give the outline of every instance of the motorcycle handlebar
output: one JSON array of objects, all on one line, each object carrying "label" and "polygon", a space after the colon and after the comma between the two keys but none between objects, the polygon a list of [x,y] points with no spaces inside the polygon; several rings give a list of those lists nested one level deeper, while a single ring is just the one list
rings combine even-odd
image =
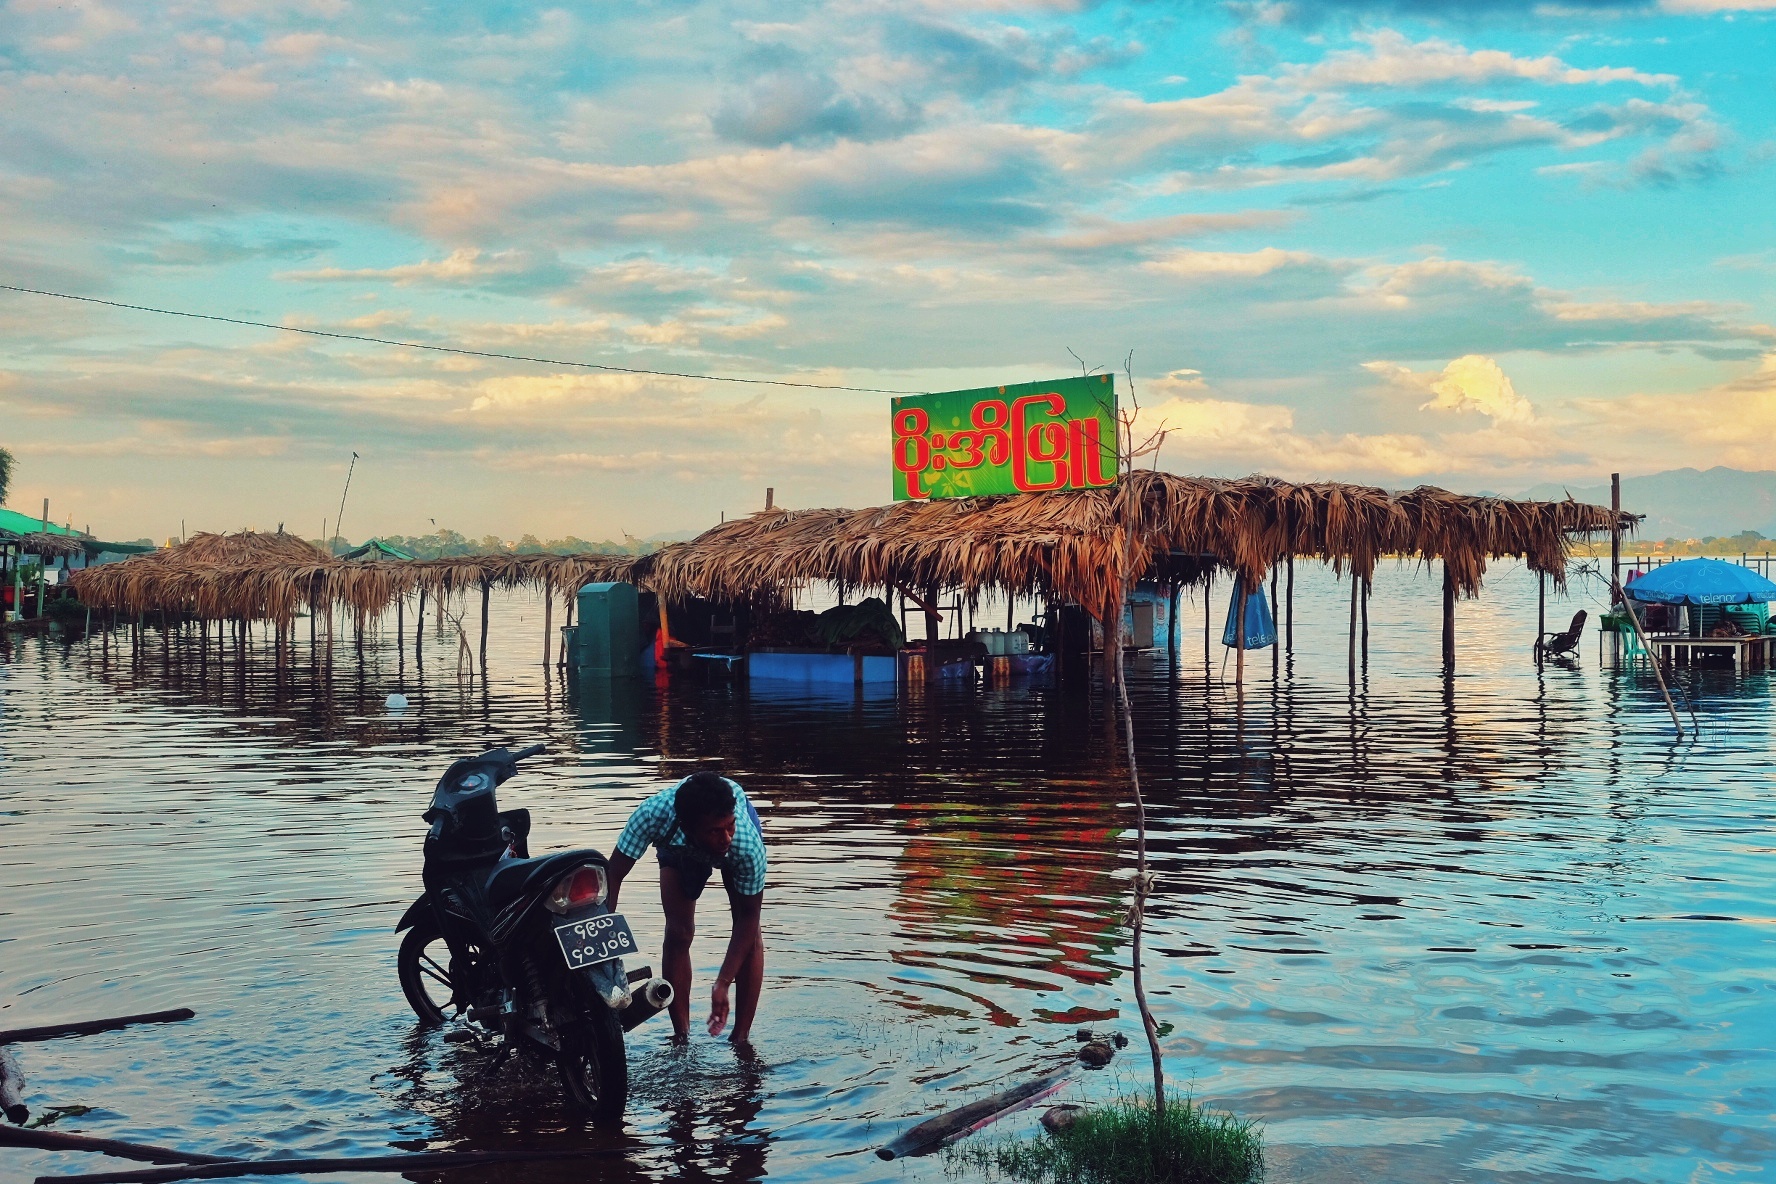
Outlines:
[{"label": "motorcycle handlebar", "polygon": [[540,743],[512,753],[511,758],[515,763],[536,755],[545,754],[547,750],[546,745]]}]

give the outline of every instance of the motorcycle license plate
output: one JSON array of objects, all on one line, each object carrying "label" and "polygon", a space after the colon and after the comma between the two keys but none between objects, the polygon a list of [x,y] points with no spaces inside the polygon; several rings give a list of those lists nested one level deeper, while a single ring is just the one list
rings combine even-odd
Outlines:
[{"label": "motorcycle license plate", "polygon": [[567,964],[576,969],[588,967],[636,952],[636,941],[625,918],[619,914],[606,914],[558,926],[554,930]]}]

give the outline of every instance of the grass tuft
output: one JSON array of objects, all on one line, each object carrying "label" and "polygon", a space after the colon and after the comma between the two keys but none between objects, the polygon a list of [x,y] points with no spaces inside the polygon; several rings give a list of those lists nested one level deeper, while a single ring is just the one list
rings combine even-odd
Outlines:
[{"label": "grass tuft", "polygon": [[1168,1103],[1157,1126],[1151,1105],[1125,1098],[1113,1104],[1086,1109],[1063,1131],[1010,1142],[957,1147],[951,1156],[962,1164],[1019,1180],[1057,1184],[1247,1184],[1264,1179],[1263,1141],[1255,1123],[1198,1108],[1188,1101]]}]

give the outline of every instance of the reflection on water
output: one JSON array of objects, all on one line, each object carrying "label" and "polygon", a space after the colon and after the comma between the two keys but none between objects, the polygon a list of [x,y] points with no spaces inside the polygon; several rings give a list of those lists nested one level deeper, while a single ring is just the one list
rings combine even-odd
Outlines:
[{"label": "reflection on water", "polygon": [[[151,631],[138,651],[15,637],[0,654],[0,1026],[189,1004],[198,1021],[27,1047],[32,1103],[94,1106],[69,1129],[232,1154],[367,1154],[396,1147],[599,1147],[599,1178],[943,1179],[940,1161],[879,1162],[867,1151],[913,1119],[1070,1058],[1080,1023],[1137,1032],[1128,991],[1125,909],[1133,858],[1125,772],[1099,695],[1039,685],[862,699],[682,681],[566,692],[540,664],[541,607],[515,600],[496,614],[490,681],[461,677],[448,644],[336,643],[332,668],[310,667],[303,630],[290,672],[218,647],[190,662]],[[1507,566],[1461,614],[1462,669],[1452,682],[1437,675],[1436,589],[1407,568],[1378,577],[1368,671],[1346,682],[1344,595],[1323,573],[1298,572],[1297,650],[1273,684],[1267,658],[1252,663],[1243,705],[1191,633],[1175,670],[1160,656],[1134,661],[1137,721],[1159,878],[1148,967],[1176,1085],[1266,1124],[1278,1180],[1762,1179],[1776,1164],[1776,976],[1767,876],[1774,793],[1768,675],[1684,671],[1701,737],[1678,745],[1650,680],[1597,669],[1593,637],[1572,667],[1533,668],[1534,580]],[[745,782],[764,815],[773,861],[767,902],[768,988],[751,1057],[708,1039],[674,1051],[657,1021],[633,1035],[631,1121],[620,1135],[590,1133],[563,1108],[552,1071],[517,1061],[489,1075],[486,1057],[415,1029],[393,976],[394,920],[418,889],[419,815],[438,770],[456,754],[539,739],[552,749],[502,792],[535,814],[534,849],[610,843],[632,806],[667,778],[716,762]],[[727,930],[712,896],[697,947],[700,1009]],[[8,1152],[0,1180],[95,1167],[41,1152]],[[1071,1087],[1088,1099],[1139,1085],[1133,1059]],[[628,907],[643,948],[657,952],[661,920],[647,890]],[[526,1179],[586,1179],[585,1161],[525,1168]],[[391,715],[383,699],[399,687],[411,706]]]}]

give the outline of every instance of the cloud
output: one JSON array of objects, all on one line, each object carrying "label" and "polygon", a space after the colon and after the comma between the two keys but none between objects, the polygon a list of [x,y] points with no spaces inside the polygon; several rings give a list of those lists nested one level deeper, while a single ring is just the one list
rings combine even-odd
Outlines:
[{"label": "cloud", "polygon": [[1475,354],[1455,358],[1439,373],[1420,373],[1391,362],[1377,361],[1365,363],[1365,368],[1381,376],[1394,385],[1427,392],[1433,396],[1419,409],[1459,413],[1476,412],[1498,423],[1528,423],[1535,418],[1532,403],[1517,392],[1511,380],[1493,358]]},{"label": "cloud", "polygon": [[776,74],[757,80],[742,94],[730,98],[712,117],[713,129],[729,139],[765,146],[836,139],[878,140],[906,133],[921,122],[922,112],[909,105],[841,91],[831,78],[820,74]]},{"label": "cloud", "polygon": [[1286,267],[1322,267],[1326,262],[1309,253],[1269,247],[1255,251],[1242,253],[1189,250],[1175,252],[1143,264],[1146,270],[1160,274],[1185,278],[1254,278],[1268,275]]},{"label": "cloud", "polygon": [[1456,43],[1435,39],[1413,42],[1397,30],[1382,30],[1357,36],[1366,48],[1334,52],[1311,66],[1289,68],[1282,74],[1282,84],[1310,92],[1370,87],[1392,88],[1421,87],[1454,83],[1469,85],[1508,80],[1564,85],[1593,85],[1619,83],[1670,87],[1678,82],[1676,75],[1647,73],[1631,67],[1576,68],[1551,54],[1527,59],[1502,50],[1470,50]]}]

